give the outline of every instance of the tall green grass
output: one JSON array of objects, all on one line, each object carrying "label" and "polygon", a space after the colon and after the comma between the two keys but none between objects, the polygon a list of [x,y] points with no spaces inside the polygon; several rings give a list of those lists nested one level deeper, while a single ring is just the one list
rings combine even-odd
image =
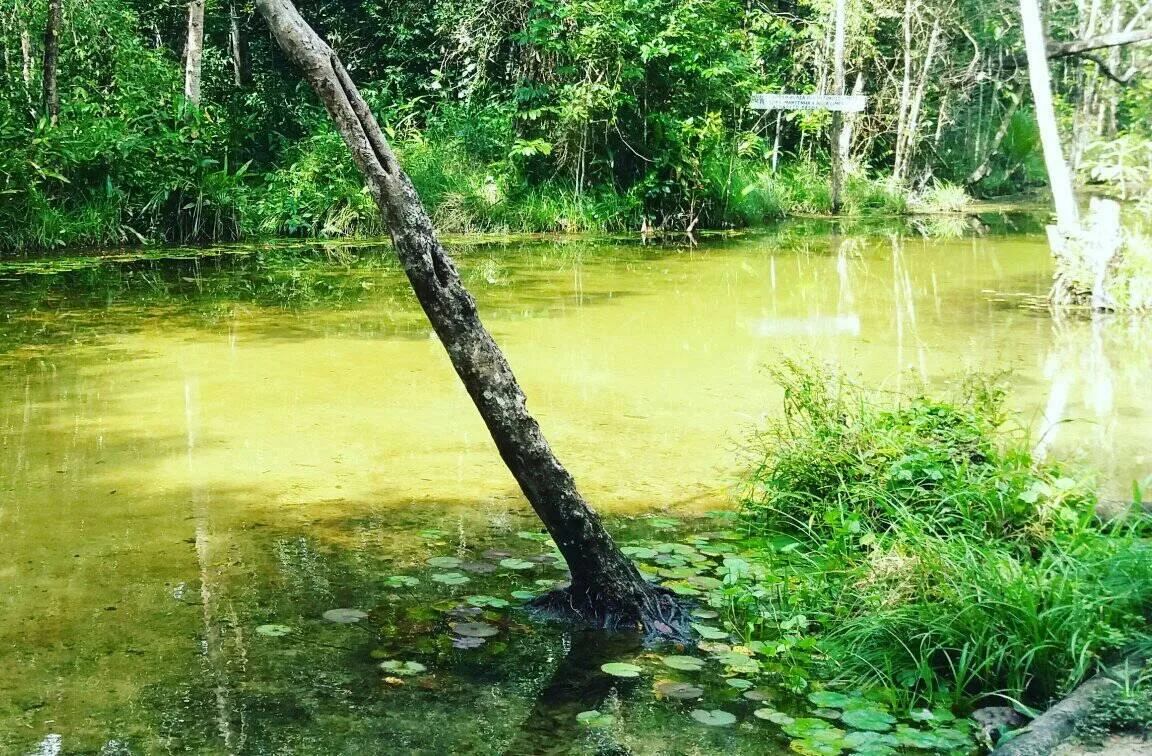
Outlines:
[{"label": "tall green grass", "polygon": [[787,635],[784,626],[800,617],[834,666],[833,672],[853,681],[887,688],[904,701],[967,705],[996,696],[1042,704],[1090,675],[1106,657],[1148,637],[1145,619],[1152,607],[1152,549],[1148,517],[1136,510],[1125,520],[1108,524],[1097,518],[1095,489],[1058,465],[1031,458],[1025,433],[1007,430],[1003,391],[995,380],[970,380],[949,401],[923,396],[883,396],[871,393],[828,370],[790,362],[775,372],[785,394],[785,413],[748,444],[751,463],[743,491],[743,514],[756,558],[771,567],[766,577],[731,595],[730,610],[749,638],[769,642]]}]

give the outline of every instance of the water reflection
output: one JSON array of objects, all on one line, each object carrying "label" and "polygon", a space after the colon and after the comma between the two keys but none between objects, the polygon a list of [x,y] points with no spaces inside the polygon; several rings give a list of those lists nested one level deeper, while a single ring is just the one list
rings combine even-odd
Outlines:
[{"label": "water reflection", "polygon": [[[449,655],[434,689],[385,689],[370,653],[390,638],[323,626],[319,613],[337,606],[369,606],[394,640],[422,644],[431,620],[406,615],[381,577],[423,563],[437,539],[465,551],[534,526],[386,248],[271,246],[239,253],[9,270],[0,282],[0,521],[5,557],[0,564],[0,644],[11,650],[0,670],[0,753],[29,753],[45,744],[62,749],[263,753],[286,749],[339,752],[326,737],[433,753],[463,752],[479,741],[497,753],[522,739],[571,734],[570,708],[601,696],[602,682],[563,667],[598,653],[549,633],[516,630],[500,663]],[[1152,472],[1152,345],[1148,323],[1124,318],[1061,321],[1017,306],[1016,295],[1047,291],[1050,271],[1043,236],[1009,235],[994,223],[979,236],[928,239],[885,226],[786,225],[777,232],[706,242],[695,248],[592,242],[494,244],[460,249],[461,268],[556,449],[596,506],[623,519],[647,512],[691,513],[726,506],[736,441],[780,399],[761,367],[802,350],[839,363],[873,386],[945,383],[969,369],[1014,369],[1014,402],[1046,453],[1092,464],[1114,498]],[[645,689],[602,698],[622,713],[608,743],[578,729],[586,753],[618,743],[642,754],[652,732],[665,732],[672,747],[710,753],[763,752],[763,740],[707,731],[657,705]],[[252,631],[270,621],[309,629],[278,645]]]}]

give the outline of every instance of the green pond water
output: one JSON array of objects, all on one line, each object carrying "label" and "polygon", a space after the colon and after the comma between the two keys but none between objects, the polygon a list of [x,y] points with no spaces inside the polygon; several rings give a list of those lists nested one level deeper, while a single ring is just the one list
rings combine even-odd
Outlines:
[{"label": "green pond water", "polygon": [[[276,244],[0,263],[0,752],[4,754],[426,754],[754,754],[786,752],[788,739],[734,688],[706,681],[703,703],[663,700],[653,695],[654,673],[623,680],[600,672],[602,663],[645,657],[634,639],[575,634],[531,624],[515,609],[484,609],[499,633],[477,649],[453,648],[446,624],[478,618],[444,613],[477,593],[518,603],[511,591],[538,591],[565,576],[546,544],[517,535],[539,532],[384,244]],[[1061,319],[1021,305],[1048,288],[1051,266],[1040,226],[1023,218],[989,218],[987,229],[944,228],[949,238],[928,238],[908,224],[842,228],[802,222],[693,247],[575,239],[456,243],[451,248],[559,456],[624,541],[660,533],[661,517],[682,520],[675,538],[724,528],[709,512],[731,509],[739,439],[780,405],[763,367],[782,357],[808,354],[837,363],[870,385],[902,390],[945,383],[972,369],[1012,370],[1013,403],[1041,451],[1088,465],[1110,496],[1123,497],[1152,473],[1152,327],[1134,318]],[[467,585],[431,577],[457,571],[426,564],[437,555],[465,559]],[[708,727],[687,715],[695,707],[735,713],[736,725]],[[532,566],[477,568],[492,548]],[[427,670],[407,675],[381,671],[380,660],[415,661]],[[344,625],[321,616],[333,608],[360,609],[366,617]],[[613,722],[579,723],[575,714],[592,709],[613,714]],[[417,587],[398,586],[395,574],[419,578]]]}]

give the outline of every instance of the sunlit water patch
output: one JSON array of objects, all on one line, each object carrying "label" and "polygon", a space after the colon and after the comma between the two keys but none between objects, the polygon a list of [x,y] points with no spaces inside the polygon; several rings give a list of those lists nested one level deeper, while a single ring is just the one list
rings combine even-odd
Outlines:
[{"label": "sunlit water patch", "polygon": [[[764,752],[789,740],[741,691],[704,680],[699,700],[659,694],[647,660],[639,682],[604,674],[601,665],[638,658],[628,639],[592,640],[535,627],[518,613],[514,593],[541,590],[536,580],[563,579],[559,568],[525,560],[548,552],[515,535],[536,529],[386,247],[278,245],[118,260],[18,261],[0,270],[0,531],[3,535],[0,694],[0,752],[466,753]],[[1051,270],[1042,236],[996,229],[931,240],[902,229],[786,227],[779,231],[683,247],[576,241],[459,246],[462,272],[518,374],[545,431],[589,498],[621,528],[639,515],[690,516],[732,505],[725,490],[738,468],[735,445],[779,400],[761,366],[804,351],[839,363],[871,384],[901,389],[948,380],[970,369],[1012,369],[1015,405],[1043,451],[1087,463],[1117,498],[1152,472],[1151,335],[1139,319],[1057,320],[1018,304],[1047,290]],[[329,622],[323,614],[338,608],[366,613],[355,622]],[[481,611],[449,618],[449,598]],[[699,684],[669,667],[671,683]]]}]

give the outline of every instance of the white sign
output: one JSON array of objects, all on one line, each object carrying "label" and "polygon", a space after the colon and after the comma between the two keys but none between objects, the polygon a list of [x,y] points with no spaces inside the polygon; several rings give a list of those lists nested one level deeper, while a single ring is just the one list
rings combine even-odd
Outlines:
[{"label": "white sign", "polygon": [[868,97],[863,95],[825,95],[803,94],[753,94],[750,105],[750,109],[765,110],[824,110],[846,112],[857,112],[862,111],[866,108]]}]

